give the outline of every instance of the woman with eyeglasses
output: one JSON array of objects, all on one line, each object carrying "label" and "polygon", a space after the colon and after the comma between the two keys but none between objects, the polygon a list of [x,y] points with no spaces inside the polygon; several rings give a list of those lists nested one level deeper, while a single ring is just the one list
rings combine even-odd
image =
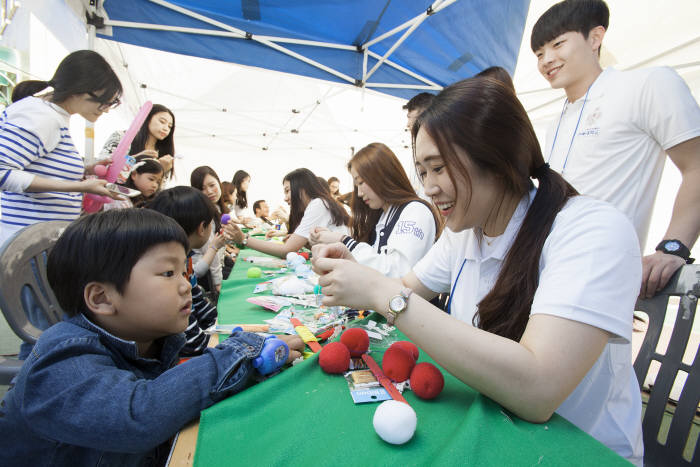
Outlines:
[{"label": "woman with eyeglasses", "polygon": [[[80,50],[70,54],[61,61],[54,75],[49,81],[29,80],[18,83],[12,94],[12,103],[0,114],[0,210],[2,214],[0,221],[0,245],[18,230],[35,223],[53,220],[73,221],[81,214],[82,193],[90,193],[120,199],[117,195],[105,189],[106,180],[84,178],[85,174],[94,174],[94,166],[85,166],[83,158],[76,149],[69,131],[70,115],[77,114],[94,123],[102,114],[119,105],[122,87],[118,77],[104,58],[94,51]],[[34,96],[47,88],[53,88],[50,92]]]},{"label": "woman with eyeglasses", "polygon": [[[173,112],[162,104],[154,104],[131,144],[129,154],[135,157],[140,156],[145,156],[156,159],[164,169],[163,179],[171,180],[174,175],[174,159],[175,151],[174,142],[175,120]],[[99,158],[111,156],[125,133],[124,131],[116,131],[108,138],[100,154]]]}]

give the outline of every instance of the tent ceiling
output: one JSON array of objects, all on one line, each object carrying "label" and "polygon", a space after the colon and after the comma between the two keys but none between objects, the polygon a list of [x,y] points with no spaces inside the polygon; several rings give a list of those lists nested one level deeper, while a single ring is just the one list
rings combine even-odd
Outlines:
[{"label": "tent ceiling", "polygon": [[511,0],[505,3],[486,0],[355,0],[351,1],[321,0],[288,1],[284,0],[243,0],[234,2],[226,0],[107,0],[99,7],[88,7],[97,18],[93,22],[99,26],[98,37],[176,53],[259,67],[375,89],[396,96],[408,98],[422,90],[438,90],[450,83],[468,77],[489,66],[496,64],[514,72],[529,0]]}]

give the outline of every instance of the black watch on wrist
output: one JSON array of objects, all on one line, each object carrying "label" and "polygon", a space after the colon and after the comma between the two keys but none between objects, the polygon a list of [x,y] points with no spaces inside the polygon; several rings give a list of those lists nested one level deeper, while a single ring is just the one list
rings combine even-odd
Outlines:
[{"label": "black watch on wrist", "polygon": [[679,257],[685,260],[687,264],[691,264],[694,262],[694,258],[690,258],[690,250],[680,241],[676,239],[670,239],[668,240],[663,240],[656,246],[655,250],[660,251],[664,253],[674,255]]}]

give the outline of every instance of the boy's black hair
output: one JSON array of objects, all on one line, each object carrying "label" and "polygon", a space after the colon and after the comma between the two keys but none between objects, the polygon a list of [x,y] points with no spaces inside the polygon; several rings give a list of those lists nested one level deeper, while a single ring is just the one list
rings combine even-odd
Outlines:
[{"label": "boy's black hair", "polygon": [[423,92],[416,95],[409,100],[402,108],[406,110],[411,111],[415,109],[425,109],[429,107],[436,95],[427,92]]},{"label": "boy's black hair", "polygon": [[203,192],[192,187],[186,186],[177,186],[160,192],[154,199],[147,203],[145,207],[159,212],[175,220],[184,230],[188,236],[195,232],[199,225],[203,223],[207,225],[214,219],[217,231],[220,227],[220,221],[216,207],[206,196]]},{"label": "boy's black hair", "polygon": [[157,212],[139,209],[130,208],[110,210],[82,217],[68,226],[55,245],[48,257],[47,266],[47,276],[58,302],[69,317],[81,313],[91,314],[83,299],[85,286],[93,281],[113,284],[119,292],[123,292],[135,264],[149,249],[159,244],[174,242],[181,244],[187,253],[190,245],[184,231],[175,221]]},{"label": "boy's black hair", "polygon": [[531,36],[531,47],[534,52],[548,42],[567,32],[580,32],[586,39],[591,30],[598,26],[603,26],[607,31],[609,22],[609,10],[605,2],[601,0],[566,0],[552,6],[539,18],[533,28]]}]

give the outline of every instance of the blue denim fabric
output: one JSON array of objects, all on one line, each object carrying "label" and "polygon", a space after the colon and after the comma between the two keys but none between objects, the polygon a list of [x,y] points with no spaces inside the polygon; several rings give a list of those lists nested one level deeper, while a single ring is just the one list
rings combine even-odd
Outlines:
[{"label": "blue denim fabric", "polygon": [[245,388],[254,371],[250,362],[261,353],[265,338],[251,333],[237,332],[218,347],[173,368],[185,339],[182,334],[163,338],[160,359],[139,358],[136,343],[117,338],[80,315],[55,325],[44,331],[0,405],[0,457],[2,465],[53,465],[128,466],[149,465],[153,460],[155,448],[170,438],[185,424],[198,416],[201,410]]}]

